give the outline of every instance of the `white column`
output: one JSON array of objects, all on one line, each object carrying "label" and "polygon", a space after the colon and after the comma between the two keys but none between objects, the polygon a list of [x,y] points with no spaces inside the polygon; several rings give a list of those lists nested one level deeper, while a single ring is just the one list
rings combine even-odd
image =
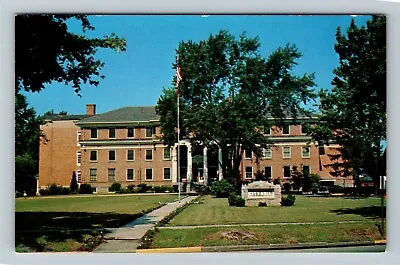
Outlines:
[{"label": "white column", "polygon": [[203,171],[204,185],[207,185],[208,183],[208,171],[207,154],[207,147],[204,147],[203,150]]},{"label": "white column", "polygon": [[218,150],[218,179],[221,180],[223,179],[222,164],[222,151],[220,147]]},{"label": "white column", "polygon": [[172,162],[171,169],[172,179],[172,183],[175,184],[178,182],[177,171],[177,145],[175,144],[172,148],[172,157],[171,155]]}]

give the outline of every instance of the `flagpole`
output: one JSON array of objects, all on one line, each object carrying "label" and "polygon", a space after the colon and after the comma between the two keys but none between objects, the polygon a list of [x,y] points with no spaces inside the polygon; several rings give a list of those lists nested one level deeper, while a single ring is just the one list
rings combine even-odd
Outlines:
[{"label": "flagpole", "polygon": [[178,142],[177,149],[177,165],[178,183],[178,196],[179,204],[181,201],[181,187],[180,168],[180,98],[179,85],[180,79],[179,59],[179,55],[178,53],[176,62],[177,64],[177,82],[176,86],[177,98],[177,138]]}]

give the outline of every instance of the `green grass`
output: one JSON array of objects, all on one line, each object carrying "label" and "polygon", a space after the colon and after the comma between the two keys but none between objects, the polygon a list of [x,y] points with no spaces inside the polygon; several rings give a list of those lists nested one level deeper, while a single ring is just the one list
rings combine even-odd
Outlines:
[{"label": "green grass", "polygon": [[296,201],[294,206],[290,207],[270,206],[272,207],[230,207],[226,198],[214,198],[210,196],[206,196],[197,204],[192,204],[169,223],[168,226],[223,224],[258,224],[284,222],[308,222],[331,221],[354,221],[379,220],[381,211],[379,198],[324,197],[318,197],[296,196]]},{"label": "green grass", "polygon": [[71,196],[46,198],[42,197],[15,199],[15,208],[16,251],[20,252],[43,251],[63,251],[90,250],[98,240],[98,231],[73,231],[76,229],[83,229],[117,227],[121,226],[139,217],[141,213],[151,208],[157,207],[162,203],[172,201],[178,197],[175,195],[150,195],[142,196],[138,195],[130,196],[94,196],[84,197],[75,197]]},{"label": "green grass", "polygon": [[[211,228],[171,229],[160,229],[154,238],[151,248],[180,247],[209,246],[240,245],[277,244],[286,244],[316,242],[343,242],[370,241],[382,239],[376,226],[372,223],[355,223],[353,224],[324,224],[302,225],[252,226],[247,227]],[[237,238],[227,238],[221,233],[229,231],[244,232],[250,235],[254,235],[254,238],[244,238],[239,236]]]}]

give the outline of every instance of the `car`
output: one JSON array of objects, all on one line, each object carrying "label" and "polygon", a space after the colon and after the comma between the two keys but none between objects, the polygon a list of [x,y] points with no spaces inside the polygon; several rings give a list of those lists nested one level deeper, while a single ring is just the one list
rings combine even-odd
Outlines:
[{"label": "car", "polygon": [[328,194],[330,193],[328,188],[323,186],[319,186],[321,187],[318,187],[317,194]]}]

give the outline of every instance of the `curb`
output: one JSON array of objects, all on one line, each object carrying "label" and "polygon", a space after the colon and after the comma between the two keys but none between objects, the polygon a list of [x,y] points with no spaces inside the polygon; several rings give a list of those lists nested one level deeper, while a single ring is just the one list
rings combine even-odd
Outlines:
[{"label": "curb", "polygon": [[380,245],[385,245],[387,240],[376,240],[374,241],[346,242],[333,243],[319,242],[308,243],[288,244],[280,244],[258,245],[242,245],[220,246],[196,247],[165,248],[143,249],[137,249],[135,253],[141,253],[145,254],[152,253],[187,253],[210,252],[222,252],[243,251],[266,250],[273,250],[296,249],[319,248],[342,247],[357,246]]}]

